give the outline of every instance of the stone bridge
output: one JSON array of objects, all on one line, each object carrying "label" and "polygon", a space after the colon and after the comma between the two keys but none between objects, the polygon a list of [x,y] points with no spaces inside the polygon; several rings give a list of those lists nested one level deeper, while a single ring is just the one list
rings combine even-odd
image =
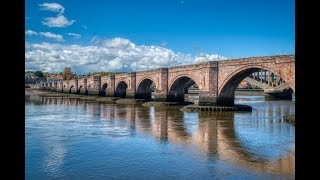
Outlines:
[{"label": "stone bridge", "polygon": [[88,94],[104,96],[112,96],[126,98],[134,98],[151,100],[151,84],[155,85],[154,96],[154,101],[183,102],[185,93],[188,88],[195,84],[199,87],[199,105],[225,105],[230,106],[234,105],[234,100],[235,90],[241,81],[255,72],[267,71],[272,73],[286,82],[288,88],[291,92],[295,92],[295,55],[282,55],[280,56],[270,56],[243,58],[230,60],[202,62],[197,64],[187,65],[176,67],[155,69],[144,71],[119,74],[107,76],[95,76],[88,78],[67,80],[56,84],[46,83],[42,84],[43,88],[62,92]]}]

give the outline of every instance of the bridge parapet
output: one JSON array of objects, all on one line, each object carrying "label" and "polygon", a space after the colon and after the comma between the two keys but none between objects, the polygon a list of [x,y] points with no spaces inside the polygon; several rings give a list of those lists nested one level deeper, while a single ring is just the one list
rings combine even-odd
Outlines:
[{"label": "bridge parapet", "polygon": [[253,63],[268,63],[272,62],[276,63],[293,62],[295,61],[295,56],[293,55],[281,55],[279,56],[263,56],[253,57],[243,58],[231,59],[219,61],[219,65],[223,65],[227,64],[234,65],[244,64]]},{"label": "bridge parapet", "polygon": [[124,78],[130,75],[132,73],[126,72],[125,73],[121,73],[113,75],[117,78]]},{"label": "bridge parapet", "polygon": [[180,66],[174,67],[169,67],[168,70],[172,72],[177,71],[183,71],[193,69],[193,70],[198,69],[214,67],[218,67],[218,61],[207,61],[205,62],[201,62],[196,64],[192,64]]}]

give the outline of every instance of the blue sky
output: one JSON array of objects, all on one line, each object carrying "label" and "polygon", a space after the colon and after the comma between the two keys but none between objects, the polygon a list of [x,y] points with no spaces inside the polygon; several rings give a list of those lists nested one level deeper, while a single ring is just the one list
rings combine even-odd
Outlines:
[{"label": "blue sky", "polygon": [[[26,69],[43,70],[56,72],[61,70],[64,66],[70,66],[80,73],[103,70],[120,71],[143,70],[147,68],[193,63],[198,61],[213,60],[218,57],[218,52],[222,59],[229,59],[241,57],[260,56],[283,54],[294,54],[295,34],[294,29],[294,0],[288,0],[207,0],[117,0],[107,0],[103,1],[93,0],[88,1],[64,0],[47,1],[37,0],[25,0],[26,12]],[[78,56],[80,48],[83,54]],[[87,55],[83,52],[88,51]]]}]

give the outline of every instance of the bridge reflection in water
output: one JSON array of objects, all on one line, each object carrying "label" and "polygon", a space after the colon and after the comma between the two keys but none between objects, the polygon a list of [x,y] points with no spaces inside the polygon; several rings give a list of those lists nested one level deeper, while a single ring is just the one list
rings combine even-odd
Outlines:
[{"label": "bridge reflection in water", "polygon": [[[127,105],[107,104],[93,103],[82,101],[76,99],[40,97],[26,96],[27,100],[42,104],[55,105],[62,104],[66,106],[79,107],[85,111],[85,113],[96,117],[102,121],[106,121],[113,127],[112,131],[118,135],[122,133],[133,136],[139,133],[150,135],[160,143],[172,143],[187,146],[192,149],[197,153],[204,154],[204,158],[217,158],[222,160],[229,161],[239,166],[256,171],[270,172],[275,174],[294,175],[295,171],[295,151],[294,132],[294,128],[290,128],[290,125],[283,123],[283,116],[294,113],[294,106],[285,101],[281,104],[274,104],[271,102],[259,102],[253,105],[255,109],[252,113],[224,112],[184,112],[179,110],[180,107],[145,107],[138,105]],[[275,150],[277,145],[282,145],[283,149]],[[287,134],[291,136],[286,139]]]}]

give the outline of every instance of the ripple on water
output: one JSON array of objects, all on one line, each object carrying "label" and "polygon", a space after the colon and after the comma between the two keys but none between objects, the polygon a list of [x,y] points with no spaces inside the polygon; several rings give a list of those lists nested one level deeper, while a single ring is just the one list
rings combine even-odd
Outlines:
[{"label": "ripple on water", "polygon": [[50,98],[50,101],[45,97],[26,98],[26,132],[26,179],[110,179],[114,178],[133,179],[161,179],[165,178],[212,179],[234,179],[240,177],[244,179],[271,179],[275,178],[286,179],[294,179],[294,173],[295,161],[290,154],[294,153],[295,137],[295,127],[283,122],[283,115],[294,115],[295,111],[294,102],[284,101],[272,101],[266,102],[257,97],[242,97],[241,103],[250,105],[254,108],[253,112],[183,112],[174,107],[148,107],[125,105],[90,103],[74,99]]}]

